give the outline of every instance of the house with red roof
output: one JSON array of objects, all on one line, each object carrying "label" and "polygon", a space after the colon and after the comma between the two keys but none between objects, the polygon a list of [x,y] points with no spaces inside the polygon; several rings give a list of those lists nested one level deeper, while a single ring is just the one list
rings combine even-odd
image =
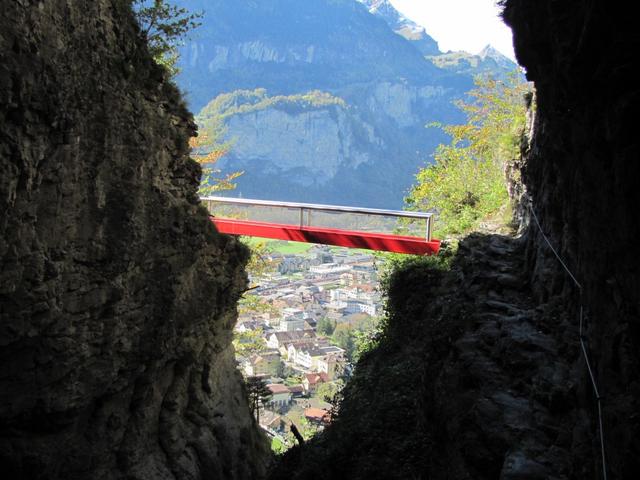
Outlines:
[{"label": "house with red roof", "polygon": [[271,408],[283,407],[289,405],[292,400],[292,393],[288,387],[282,384],[268,384],[266,386],[272,394],[271,398],[266,402],[266,405]]},{"label": "house with red roof", "polygon": [[304,375],[302,382],[302,384],[308,395],[316,391],[319,384],[329,382],[329,377],[326,373],[322,372],[323,373],[309,373]]},{"label": "house with red roof", "polygon": [[325,425],[330,423],[331,417],[330,412],[324,409],[316,408],[312,408],[305,409],[304,414],[305,418],[310,422],[320,425]]}]

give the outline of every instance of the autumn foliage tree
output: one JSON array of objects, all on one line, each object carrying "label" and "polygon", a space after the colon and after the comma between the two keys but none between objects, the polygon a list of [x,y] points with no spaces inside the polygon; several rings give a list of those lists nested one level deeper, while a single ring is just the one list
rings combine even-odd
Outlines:
[{"label": "autumn foliage tree", "polygon": [[237,186],[234,180],[244,173],[239,171],[223,174],[221,169],[217,168],[216,164],[223,156],[229,152],[231,143],[219,143],[217,138],[212,139],[206,129],[201,129],[199,135],[190,139],[189,143],[192,150],[192,158],[200,164],[202,168],[202,176],[199,191],[199,195],[204,196],[211,195],[221,191],[232,190]]},{"label": "autumn foliage tree", "polygon": [[408,208],[415,210],[435,210],[439,216],[436,223],[438,235],[462,233],[472,228],[482,219],[495,213],[509,203],[504,174],[505,164],[518,156],[521,136],[525,125],[526,111],[525,96],[531,87],[515,73],[505,82],[489,78],[477,78],[475,89],[470,92],[471,101],[457,103],[468,118],[464,125],[453,125],[442,127],[452,138],[450,144],[438,146],[434,157],[436,162],[420,170],[416,176],[416,183],[405,200]]}]

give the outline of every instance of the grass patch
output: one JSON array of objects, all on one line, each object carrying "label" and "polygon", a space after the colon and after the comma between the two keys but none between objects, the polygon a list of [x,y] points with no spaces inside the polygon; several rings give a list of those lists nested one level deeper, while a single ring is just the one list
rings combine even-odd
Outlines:
[{"label": "grass patch", "polygon": [[274,241],[268,243],[269,247],[274,251],[284,254],[298,254],[305,253],[315,245],[301,242],[287,241]]},{"label": "grass patch", "polygon": [[282,441],[275,437],[273,437],[271,443],[271,449],[275,454],[280,455],[287,451],[287,447]]},{"label": "grass patch", "polygon": [[253,248],[259,245],[264,245],[268,251],[284,254],[298,254],[305,253],[315,245],[315,244],[300,242],[280,240],[266,240],[261,238],[245,236],[242,241],[251,248]]}]

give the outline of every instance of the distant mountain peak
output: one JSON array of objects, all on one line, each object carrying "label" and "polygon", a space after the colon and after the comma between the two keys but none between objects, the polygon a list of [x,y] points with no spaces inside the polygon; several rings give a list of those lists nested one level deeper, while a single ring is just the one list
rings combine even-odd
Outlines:
[{"label": "distant mountain peak", "polygon": [[487,44],[477,55],[483,62],[492,60],[500,67],[504,69],[511,70],[516,69],[516,64],[510,59],[491,45]]},{"label": "distant mountain peak", "polygon": [[498,59],[507,58],[507,57],[491,45],[487,44],[477,55],[483,59],[490,58]]},{"label": "distant mountain peak", "polygon": [[504,79],[511,72],[517,70],[517,64],[492,46],[488,44],[478,53],[474,55],[464,51],[450,51],[443,54],[428,57],[436,66],[449,71],[459,73],[466,73],[474,76],[488,74],[496,78]]},{"label": "distant mountain peak", "polygon": [[361,0],[361,3],[365,4],[369,9],[372,13],[379,10],[389,8],[393,9],[394,8],[389,0]]},{"label": "distant mountain peak", "polygon": [[428,34],[424,28],[405,16],[396,9],[389,0],[357,0],[367,7],[370,13],[384,20],[396,33],[412,43],[419,49],[422,54],[426,56],[433,55],[438,55],[440,52],[437,42]]}]

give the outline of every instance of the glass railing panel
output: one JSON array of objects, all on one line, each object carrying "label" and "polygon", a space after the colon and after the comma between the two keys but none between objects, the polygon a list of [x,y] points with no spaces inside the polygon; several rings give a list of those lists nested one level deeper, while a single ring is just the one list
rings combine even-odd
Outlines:
[{"label": "glass railing panel", "polygon": [[218,197],[204,197],[202,201],[213,216],[223,218],[292,225],[302,227],[328,228],[364,232],[403,235],[425,238],[429,233],[429,223],[432,217],[427,213],[384,210],[374,209],[280,202]]}]

